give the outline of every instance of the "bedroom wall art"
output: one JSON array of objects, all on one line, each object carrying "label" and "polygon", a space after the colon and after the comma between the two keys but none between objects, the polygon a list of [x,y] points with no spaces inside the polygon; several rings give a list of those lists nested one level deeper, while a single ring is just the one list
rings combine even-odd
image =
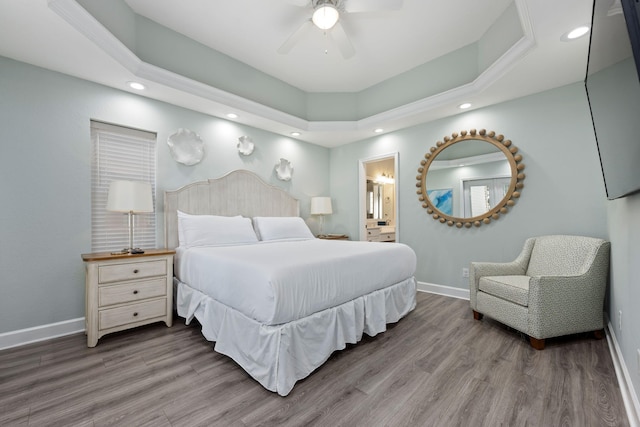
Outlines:
[{"label": "bedroom wall art", "polygon": [[245,156],[251,155],[254,150],[255,146],[251,137],[245,135],[238,137],[238,142],[237,146],[238,150],[239,153]]},{"label": "bedroom wall art", "polygon": [[287,181],[291,180],[293,169],[291,162],[286,159],[281,158],[279,162],[275,165],[275,171],[277,178],[283,181]]},{"label": "bedroom wall art", "polygon": [[447,215],[453,215],[453,189],[434,189],[432,190],[427,190],[427,194],[429,198],[433,203],[435,208],[443,213]]},{"label": "bedroom wall art", "polygon": [[[455,132],[441,140],[425,154],[418,171],[416,187],[419,200],[433,219],[451,226],[470,228],[472,225],[477,227],[498,219],[515,205],[515,199],[519,199],[525,177],[523,171],[525,166],[522,162],[523,157],[509,139],[492,131],[471,129],[470,131]],[[464,168],[480,164],[505,164],[510,173],[509,182],[502,191],[503,197],[489,197],[490,192],[486,191],[486,207],[481,214],[465,215],[466,209],[460,209],[457,217],[452,214],[452,203],[445,203],[440,199],[442,192],[431,192],[442,187],[433,185],[438,180],[433,178],[444,171],[451,176],[450,184],[463,182]],[[461,189],[460,204],[463,206],[474,201],[468,191],[460,184]]]},{"label": "bedroom wall art", "polygon": [[177,162],[189,166],[199,163],[204,158],[204,143],[198,134],[188,129],[180,128],[176,132],[168,137],[167,142],[172,158]]}]

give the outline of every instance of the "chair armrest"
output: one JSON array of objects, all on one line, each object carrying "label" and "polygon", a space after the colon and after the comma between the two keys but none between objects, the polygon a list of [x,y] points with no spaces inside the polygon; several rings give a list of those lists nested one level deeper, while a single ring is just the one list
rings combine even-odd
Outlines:
[{"label": "chair armrest", "polygon": [[591,270],[585,274],[573,276],[538,276],[530,278],[529,287],[529,334],[537,338],[546,338],[602,329],[604,325],[603,315],[606,286],[606,275],[591,274]]},{"label": "chair armrest", "polygon": [[482,262],[471,262],[470,267],[469,281],[470,293],[470,302],[472,309],[476,310],[476,294],[479,289],[479,282],[481,277],[488,276],[525,275],[525,268],[518,260],[510,262],[506,263]]},{"label": "chair armrest", "polygon": [[516,261],[505,263],[483,262],[471,262],[470,277],[470,284],[474,285],[476,289],[477,289],[480,278],[484,276],[495,276],[518,275],[525,275],[525,269],[521,264]]},{"label": "chair armrest", "polygon": [[480,278],[484,276],[517,275],[525,275],[527,267],[535,242],[535,238],[530,238],[526,240],[522,250],[518,256],[514,261],[505,263],[485,262],[471,262],[470,267],[469,281],[470,295],[470,304],[472,309],[476,310],[477,306],[476,301],[476,295],[478,291],[479,283]]}]

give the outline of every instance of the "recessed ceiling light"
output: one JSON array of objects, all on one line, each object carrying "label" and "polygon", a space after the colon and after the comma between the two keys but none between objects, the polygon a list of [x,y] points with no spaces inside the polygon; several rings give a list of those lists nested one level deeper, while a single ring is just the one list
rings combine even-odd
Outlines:
[{"label": "recessed ceiling light", "polygon": [[145,88],[146,87],[142,84],[138,82],[131,81],[127,83],[130,88],[137,90],[144,90]]},{"label": "recessed ceiling light", "polygon": [[231,119],[235,119],[238,118],[238,115],[234,113],[229,113],[228,112],[227,117]]},{"label": "recessed ceiling light", "polygon": [[293,131],[295,132],[291,132],[291,135],[295,137],[299,136],[302,134],[299,132]]},{"label": "recessed ceiling light", "polygon": [[380,128],[377,128],[373,131],[376,133],[380,133],[384,132],[384,129]]},{"label": "recessed ceiling light", "polygon": [[561,40],[564,41],[569,41],[577,39],[585,35],[589,32],[590,28],[588,25],[582,25],[580,26],[575,28],[565,33],[561,36]]},{"label": "recessed ceiling light", "polygon": [[457,107],[461,109],[466,109],[471,107],[472,104],[468,102],[466,102],[461,104]]}]

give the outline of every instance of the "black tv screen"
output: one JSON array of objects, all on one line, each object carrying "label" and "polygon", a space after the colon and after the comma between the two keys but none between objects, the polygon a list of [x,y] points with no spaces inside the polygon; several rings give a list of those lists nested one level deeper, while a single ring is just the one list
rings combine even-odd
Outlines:
[{"label": "black tv screen", "polygon": [[607,199],[616,199],[640,191],[640,9],[636,0],[594,0],[588,62],[585,83],[597,144],[606,191]]}]

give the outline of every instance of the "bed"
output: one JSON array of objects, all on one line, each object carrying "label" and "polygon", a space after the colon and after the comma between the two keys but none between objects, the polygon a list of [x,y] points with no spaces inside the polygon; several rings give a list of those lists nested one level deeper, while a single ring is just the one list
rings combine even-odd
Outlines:
[{"label": "bed", "polygon": [[178,314],[189,323],[195,318],[201,324],[203,337],[215,343],[214,350],[230,357],[266,389],[284,396],[289,394],[297,381],[306,377],[325,362],[333,352],[360,341],[363,333],[372,336],[385,331],[387,324],[396,322],[415,308],[416,285],[415,278],[416,254],[405,244],[326,240],[315,238],[299,214],[299,202],[285,191],[264,182],[252,172],[238,169],[220,178],[193,183],[174,191],[165,191],[164,212],[166,246],[176,250],[174,265],[175,306]]}]

